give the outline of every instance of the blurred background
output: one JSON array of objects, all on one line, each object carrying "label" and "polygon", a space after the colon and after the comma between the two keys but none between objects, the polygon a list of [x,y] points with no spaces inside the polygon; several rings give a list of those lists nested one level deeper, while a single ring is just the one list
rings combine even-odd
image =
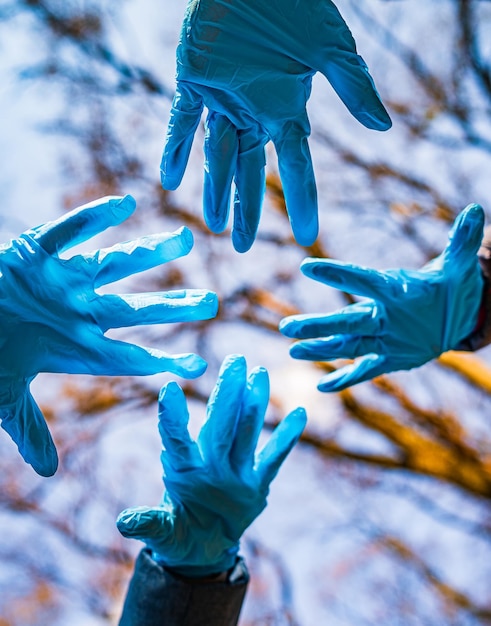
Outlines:
[{"label": "blurred background", "polygon": [[[132,193],[140,207],[129,221],[89,242],[88,249],[187,224],[195,234],[195,247],[189,256],[114,286],[113,291],[208,288],[219,293],[221,308],[216,321],[118,331],[110,335],[175,352],[196,351],[209,361],[207,373],[195,382],[178,381],[186,388],[196,433],[222,358],[233,351],[246,355],[249,366],[264,365],[271,371],[272,398],[266,431],[298,404],[306,407],[310,420],[305,434],[273,484],[268,507],[241,542],[253,578],[241,618],[241,626],[467,626],[491,623],[491,353],[487,348],[476,354],[451,353],[415,371],[392,374],[337,394],[320,394],[315,386],[327,365],[293,361],[288,355],[289,341],[276,331],[281,317],[296,312],[328,312],[346,304],[350,297],[304,278],[297,269],[305,256],[331,257],[374,267],[418,267],[441,251],[454,216],[472,201],[491,213],[491,1],[479,0],[338,0],[337,4],[352,31],[394,122],[392,130],[382,134],[364,129],[348,113],[324,79],[316,76],[309,108],[313,131],[311,140],[319,191],[321,233],[314,247],[300,248],[291,237],[273,151],[268,145],[268,190],[257,243],[245,256],[234,253],[228,233],[213,236],[203,224],[201,206],[203,129],[198,129],[189,167],[179,191],[164,193],[159,184],[159,166],[174,83],[174,55],[186,0],[0,0],[0,150],[2,155],[0,221],[2,241],[103,195]],[[61,456],[57,476],[43,480],[24,464],[5,432],[0,438],[0,626],[100,626],[117,624],[133,561],[141,546],[118,536],[114,518],[125,506],[158,504],[162,491],[155,399],[167,375],[131,379],[39,375],[32,391],[42,406]]]}]

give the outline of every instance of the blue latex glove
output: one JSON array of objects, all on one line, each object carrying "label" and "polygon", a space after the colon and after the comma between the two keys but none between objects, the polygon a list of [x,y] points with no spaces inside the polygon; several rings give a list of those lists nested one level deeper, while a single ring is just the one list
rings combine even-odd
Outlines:
[{"label": "blue latex glove", "polygon": [[159,400],[159,429],[164,449],[161,456],[166,489],[161,506],[131,508],[122,512],[117,519],[118,527],[123,536],[143,540],[152,551],[155,559],[184,576],[197,577],[225,571],[235,564],[241,535],[265,507],[270,484],[282,463],[300,436],[306,422],[305,412],[300,407],[288,415],[278,426],[260,453],[256,457],[255,450],[269,399],[269,381],[266,369],[256,368],[248,377],[244,356],[232,355],[224,360],[216,386],[207,404],[207,418],[196,442],[191,439],[187,427],[189,417],[183,392],[173,381],[162,389]]},{"label": "blue latex glove", "polygon": [[187,254],[194,244],[191,232],[185,227],[174,233],[163,233],[144,237],[85,255],[77,255],[65,260],[57,256],[63,251],[128,218],[135,210],[135,201],[130,195],[123,198],[107,197],[81,207],[55,221],[33,228],[8,244],[0,245],[0,415],[2,428],[7,431],[17,445],[22,456],[40,475],[49,476],[56,471],[58,463],[56,449],[42,414],[29,390],[30,383],[39,372],[49,372],[103,375],[144,375],[167,371],[189,378],[199,376],[207,366],[199,356],[192,354],[170,355],[164,352],[106,338],[103,333],[110,328],[149,324],[209,319],[217,313],[217,299],[214,293],[203,290],[190,290],[122,295],[97,295],[96,288]]},{"label": "blue latex glove", "polygon": [[208,109],[205,139],[204,218],[209,228],[218,233],[226,228],[229,211],[231,182],[235,179],[233,242],[235,249],[244,253],[253,244],[258,226],[265,187],[265,144],[271,139],[275,144],[288,213],[295,238],[302,245],[312,245],[318,234],[317,197],[314,175],[307,139],[311,131],[305,105],[310,97],[312,77],[318,71],[322,72],[354,117],[370,129],[387,130],[392,125],[364,61],[357,53],[354,39],[334,4],[328,0],[189,0],[177,52],[177,84],[161,166],[161,178],[164,189],[177,189],[183,177],[195,132],[205,105]]},{"label": "blue latex glove", "polygon": [[337,391],[388,372],[417,367],[458,346],[473,330],[477,321],[483,288],[483,279],[476,254],[483,235],[484,213],[479,205],[469,205],[457,218],[449,235],[449,243],[441,254],[418,271],[401,269],[382,272],[330,260],[306,259],[301,266],[302,272],[309,277],[344,291],[369,298],[327,315],[298,315],[285,318],[280,322],[280,331],[287,336],[306,340],[294,343],[289,352],[295,358],[316,361],[329,361],[339,358],[360,359],[323,377],[317,387],[322,391]]}]

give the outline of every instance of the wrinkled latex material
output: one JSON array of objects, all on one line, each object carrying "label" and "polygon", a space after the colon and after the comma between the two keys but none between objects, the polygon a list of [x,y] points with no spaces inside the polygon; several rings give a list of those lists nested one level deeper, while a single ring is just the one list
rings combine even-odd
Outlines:
[{"label": "wrinkled latex material", "polygon": [[106,338],[103,333],[110,328],[148,324],[209,319],[217,313],[217,298],[213,292],[202,290],[188,290],[120,295],[97,295],[95,288],[188,254],[193,244],[192,233],[185,227],[173,233],[162,233],[139,238],[88,254],[62,259],[58,256],[63,251],[128,218],[135,210],[135,201],[130,195],[124,198],[107,197],[81,207],[56,220],[25,232],[17,239],[0,247],[0,416],[2,428],[7,431],[17,445],[22,456],[40,475],[49,476],[56,472],[58,460],[55,446],[41,412],[29,390],[30,383],[39,372],[73,373],[101,375],[143,375],[169,371],[187,378],[199,376],[207,366],[199,356],[192,354],[170,355],[161,351]]},{"label": "wrinkled latex material", "polygon": [[246,361],[241,355],[231,355],[224,360],[215,388],[208,401],[206,420],[196,441],[191,439],[187,427],[189,417],[183,392],[173,381],[162,389],[159,400],[159,429],[164,449],[161,456],[166,489],[161,506],[129,508],[120,514],[116,523],[123,536],[143,540],[152,551],[155,559],[184,576],[197,577],[227,570],[234,564],[241,535],[265,507],[270,484],[282,463],[300,436],[306,422],[305,411],[299,408],[292,412],[279,424],[262,450],[256,456],[255,451],[269,399],[269,381],[266,369],[256,368],[247,376]]},{"label": "wrinkled latex material", "polygon": [[449,235],[449,241],[444,251],[420,270],[391,270],[383,272],[330,260],[308,259],[301,265],[302,272],[313,279],[347,292],[368,298],[330,314],[289,316],[280,322],[280,331],[287,336],[304,340],[293,344],[289,352],[293,358],[317,361],[329,361],[341,358],[356,359],[354,363],[341,368],[323,377],[317,387],[322,391],[337,391],[385,373],[417,367],[437,357],[443,352],[458,348],[460,342],[472,333],[477,321],[483,287],[483,280],[477,256],[483,234],[484,214],[480,205],[469,205],[457,218]]},{"label": "wrinkled latex material", "polygon": [[231,182],[235,179],[233,242],[235,249],[242,253],[250,248],[256,236],[265,186],[265,144],[271,139],[275,145],[288,213],[295,238],[302,245],[312,245],[318,234],[317,198],[314,174],[307,139],[311,131],[305,105],[310,97],[312,77],[318,71],[323,73],[353,116],[368,128],[387,131],[391,123],[363,59],[357,54],[355,41],[333,2],[325,0],[191,0],[188,5],[177,50],[177,84],[161,166],[161,178],[164,189],[175,189],[181,182],[187,163],[194,135],[204,106],[208,109],[205,138],[204,216],[208,227],[214,232],[224,231],[228,220]]}]

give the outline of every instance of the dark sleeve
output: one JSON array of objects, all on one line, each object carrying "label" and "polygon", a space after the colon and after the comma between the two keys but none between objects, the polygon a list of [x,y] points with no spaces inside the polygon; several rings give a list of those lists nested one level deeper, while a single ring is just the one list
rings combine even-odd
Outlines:
[{"label": "dark sleeve", "polygon": [[200,582],[174,575],[153,560],[149,550],[143,549],[136,560],[134,573],[129,586],[119,626],[236,626],[249,579],[244,561],[240,558],[228,582]]},{"label": "dark sleeve", "polygon": [[491,226],[488,226],[484,231],[483,239],[477,255],[484,281],[484,286],[482,294],[479,294],[481,298],[481,303],[476,326],[470,335],[460,342],[460,344],[454,349],[466,351],[475,351],[490,344],[491,342]]},{"label": "dark sleeve", "polygon": [[491,283],[484,275],[484,286],[481,298],[481,303],[478,315],[478,319],[475,327],[471,334],[460,342],[455,348],[456,350],[467,351],[476,351],[490,344],[491,342]]}]

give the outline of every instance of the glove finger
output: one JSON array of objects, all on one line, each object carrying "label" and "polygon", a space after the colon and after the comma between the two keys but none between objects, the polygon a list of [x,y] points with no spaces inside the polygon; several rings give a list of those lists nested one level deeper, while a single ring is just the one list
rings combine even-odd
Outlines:
[{"label": "glove finger", "polygon": [[226,228],[230,209],[230,198],[232,181],[236,167],[238,144],[237,132],[234,126],[226,117],[212,111],[206,120],[204,149],[205,155],[205,166],[203,200],[205,222],[210,230],[215,233],[220,233]]},{"label": "glove finger", "polygon": [[174,99],[172,104],[163,154],[160,167],[161,184],[164,189],[173,190],[179,186],[184,175],[192,145],[196,129],[200,121],[203,108],[202,98],[189,86],[182,82],[178,82]]},{"label": "glove finger", "polygon": [[158,538],[162,543],[172,538],[172,531],[173,525],[168,512],[160,507],[134,507],[123,510],[117,517],[116,524],[119,531],[124,537],[145,541],[152,538]]},{"label": "glove finger", "polygon": [[273,137],[274,143],[278,157],[278,163],[289,219],[295,239],[300,245],[307,246],[313,244],[318,234],[318,218],[317,195],[314,173],[307,138],[310,131],[309,123],[305,112],[304,124],[290,122],[290,125],[281,132]]},{"label": "glove finger", "polygon": [[481,206],[476,204],[470,204],[457,217],[449,234],[449,241],[444,252],[445,263],[451,263],[456,272],[460,273],[469,266],[474,266],[478,263],[476,256],[481,244],[483,238],[484,224],[485,219],[484,212]]},{"label": "glove finger", "polygon": [[98,250],[88,255],[81,255],[73,257],[67,261],[68,265],[81,270],[92,276],[95,288],[155,267],[188,254],[193,246],[193,236],[189,228],[183,227],[172,233],[162,233],[144,236],[134,240],[117,244],[109,248]]},{"label": "glove finger", "polygon": [[361,124],[370,129],[381,131],[389,130],[393,124],[383,104],[364,60],[353,50],[342,50],[329,47],[329,57],[320,69],[344,104],[350,112]]},{"label": "glove finger", "polygon": [[235,179],[236,189],[234,203],[234,224],[232,232],[232,241],[235,249],[239,252],[245,252],[250,249],[255,239],[260,219],[263,200],[266,186],[265,169],[266,161],[264,147],[268,140],[267,136],[258,126],[245,131],[239,131],[239,149]]},{"label": "glove finger", "polygon": [[146,348],[105,338],[104,353],[100,362],[96,364],[100,370],[96,374],[102,375],[105,370],[110,375],[148,375],[163,372],[170,372],[186,379],[193,379],[202,375],[206,369],[207,363],[198,355],[191,353],[175,354],[171,355],[163,351],[150,348]]},{"label": "glove finger", "polygon": [[99,297],[92,303],[91,312],[103,332],[110,328],[132,327],[130,326],[207,320],[215,317],[218,309],[218,299],[216,294],[206,290],[191,289],[185,290],[121,295],[107,294]]},{"label": "glove finger", "polygon": [[329,259],[307,259],[302,262],[300,268],[303,274],[313,279],[343,291],[365,297],[384,301],[388,297],[393,297],[394,292],[398,292],[398,283],[394,278],[386,273]]},{"label": "glove finger", "polygon": [[[104,376],[149,375],[164,372],[170,372],[186,378],[196,378],[206,370],[207,364],[200,356],[192,353],[172,354],[152,348],[148,348],[105,337],[93,322],[79,321],[75,323],[77,332],[69,334],[65,329],[54,329],[44,326],[39,326],[39,348],[36,354],[36,372],[83,374]],[[44,348],[49,345],[49,350]]]},{"label": "glove finger", "polygon": [[256,470],[263,489],[267,489],[269,485],[276,475],[281,465],[299,439],[305,427],[307,421],[307,417],[304,409],[299,407],[293,411],[283,419],[273,432],[269,440],[259,454],[257,459]]},{"label": "glove finger", "polygon": [[198,467],[202,464],[199,450],[197,445],[191,438],[188,431],[189,414],[184,393],[176,382],[171,381],[161,389],[159,396],[159,431],[164,450],[161,456],[162,463],[164,468],[165,476],[169,476],[169,472],[183,472]]},{"label": "glove finger", "polygon": [[45,420],[39,407],[27,389],[24,394],[18,398],[15,407],[8,411],[1,410],[1,426],[10,436],[17,446],[22,458],[40,475],[46,477],[54,475],[58,466],[58,458],[56,449]]},{"label": "glove finger", "polygon": [[247,385],[242,404],[230,456],[231,464],[238,473],[242,470],[253,469],[256,445],[262,428],[270,394],[268,371],[263,368],[257,368],[252,371],[247,380]]},{"label": "glove finger", "polygon": [[290,349],[290,354],[291,358],[314,361],[328,361],[340,358],[344,358],[351,359],[373,353],[380,354],[385,352],[385,346],[383,340],[378,337],[350,335],[336,335],[326,338],[306,340],[293,344]]},{"label": "glove finger", "polygon": [[318,48],[312,46],[313,50],[319,49],[322,56],[314,61],[313,67],[323,73],[352,115],[366,127],[377,130],[386,130],[391,127],[391,120],[382,103],[372,78],[364,61],[357,53],[355,41],[346,23],[333,2],[327,2],[321,4],[324,15],[315,15],[317,22],[314,33],[320,33],[323,39]]},{"label": "glove finger", "polygon": [[117,225],[126,220],[134,211],[136,207],[136,202],[132,196],[128,195],[124,197],[108,196],[84,205],[57,219],[29,230],[25,234],[31,237],[49,254],[56,254],[87,240],[110,227]]},{"label": "glove finger", "polygon": [[321,337],[326,337],[339,334],[371,335],[380,331],[381,319],[376,303],[372,301],[361,303],[351,305],[331,314],[323,315],[294,315],[282,319],[279,326],[280,332],[289,338],[306,339]]},{"label": "glove finger", "polygon": [[[76,342],[64,337],[50,341],[50,351],[44,357],[42,371],[54,373],[64,373],[115,376],[137,376],[150,375],[163,372],[170,372],[188,379],[200,376],[206,370],[206,362],[199,356],[191,353],[172,355],[156,349],[143,347],[108,338],[91,331],[87,333],[80,329],[76,338]],[[67,354],[71,356],[67,361]]]},{"label": "glove finger", "polygon": [[374,378],[387,372],[392,371],[387,362],[387,357],[378,355],[367,355],[353,364],[345,366],[321,378],[317,387],[322,392],[333,392],[340,391],[354,385]]},{"label": "glove finger", "polygon": [[238,355],[230,355],[223,361],[216,384],[207,404],[207,419],[199,435],[198,442],[205,462],[228,465],[230,452],[234,438],[237,422],[247,383],[247,373],[245,357]]}]

